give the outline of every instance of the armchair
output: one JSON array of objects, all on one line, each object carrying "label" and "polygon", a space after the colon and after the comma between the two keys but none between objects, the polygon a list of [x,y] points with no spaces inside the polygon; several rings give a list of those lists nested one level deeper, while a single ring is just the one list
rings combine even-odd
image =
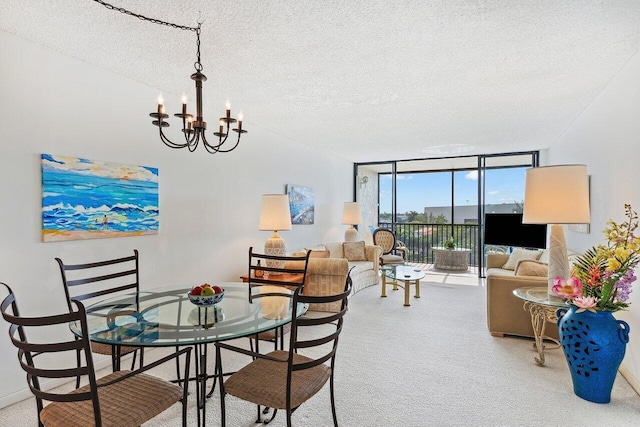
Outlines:
[{"label": "armchair", "polygon": [[380,257],[380,265],[389,264],[405,264],[408,250],[404,244],[396,239],[394,232],[385,228],[379,228],[374,231],[373,236],[374,244],[382,248],[382,254]]}]

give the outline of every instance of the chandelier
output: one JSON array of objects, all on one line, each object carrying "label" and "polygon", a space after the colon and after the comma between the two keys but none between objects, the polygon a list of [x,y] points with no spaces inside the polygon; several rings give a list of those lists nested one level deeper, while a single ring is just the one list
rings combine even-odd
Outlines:
[{"label": "chandelier", "polygon": [[[158,98],[157,111],[149,114],[155,119],[151,123],[158,127],[160,140],[169,147],[177,149],[186,148],[191,152],[195,151],[201,141],[208,152],[213,154],[219,152],[229,152],[235,149],[239,144],[241,135],[248,132],[242,129],[243,116],[240,111],[237,120],[231,116],[230,103],[226,102],[226,114],[219,118],[218,132],[212,133],[215,137],[212,142],[208,141],[205,134],[207,123],[203,120],[202,109],[202,83],[208,79],[202,72],[203,67],[200,61],[200,39],[201,23],[196,27],[188,27],[167,22],[137,14],[122,8],[116,7],[101,0],[93,0],[109,9],[113,10],[157,24],[195,32],[197,37],[197,53],[194,67],[196,72],[191,75],[191,79],[195,81],[196,93],[195,104],[196,108],[195,117],[187,111],[187,97],[183,93],[182,100],[182,111],[173,115],[182,120],[182,131],[183,135],[178,142],[171,141],[164,133],[163,128],[171,126],[166,120],[170,117],[165,112],[164,101],[161,94]],[[232,130],[238,134],[234,145],[224,146]],[[229,129],[233,123],[237,123],[237,128]]]},{"label": "chandelier", "polygon": [[[212,134],[217,137],[217,141],[211,142],[207,141],[205,133],[207,125],[202,116],[202,82],[207,80],[206,76],[201,72],[203,68],[200,59],[200,33],[201,23],[195,30],[197,37],[197,59],[194,65],[196,72],[191,75],[191,79],[195,81],[196,93],[196,113],[195,117],[187,112],[187,99],[184,93],[182,97],[182,111],[173,115],[182,120],[182,131],[184,135],[184,142],[178,143],[171,141],[163,132],[163,127],[169,127],[169,123],[165,121],[169,116],[165,112],[162,94],[158,98],[157,112],[150,113],[151,117],[156,118],[151,122],[159,128],[159,136],[163,143],[171,148],[187,148],[192,152],[196,149],[201,139],[204,146],[209,153],[230,152],[239,145],[241,134],[248,132],[242,129],[242,113],[240,113],[237,120],[231,116],[230,105],[227,100],[226,107],[226,115],[219,118],[219,130]],[[231,130],[238,134],[235,144],[229,148],[223,147],[229,136]],[[230,125],[237,122],[237,128],[230,129]]]}]

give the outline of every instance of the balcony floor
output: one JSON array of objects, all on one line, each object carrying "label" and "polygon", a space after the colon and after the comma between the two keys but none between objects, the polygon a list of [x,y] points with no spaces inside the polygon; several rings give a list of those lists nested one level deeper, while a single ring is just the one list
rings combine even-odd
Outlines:
[{"label": "balcony floor", "polygon": [[422,281],[456,285],[479,286],[484,286],[484,279],[478,278],[478,267],[470,266],[467,271],[451,271],[439,269],[435,269],[432,264],[417,263],[409,262],[408,265],[415,266],[416,268],[420,268],[426,272],[426,276]]}]

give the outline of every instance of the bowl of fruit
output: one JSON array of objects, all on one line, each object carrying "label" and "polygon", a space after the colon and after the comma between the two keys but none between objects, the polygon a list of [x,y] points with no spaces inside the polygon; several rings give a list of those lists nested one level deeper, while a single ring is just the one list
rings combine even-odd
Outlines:
[{"label": "bowl of fruit", "polygon": [[223,299],[224,295],[224,289],[216,285],[212,286],[206,282],[205,284],[196,286],[191,289],[188,294],[189,301],[198,306],[210,306],[214,305],[218,303]]}]

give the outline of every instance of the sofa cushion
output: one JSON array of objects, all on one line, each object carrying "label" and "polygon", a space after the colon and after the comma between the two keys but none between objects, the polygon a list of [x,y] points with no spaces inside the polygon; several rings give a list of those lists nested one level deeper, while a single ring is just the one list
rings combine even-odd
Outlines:
[{"label": "sofa cushion", "polygon": [[350,275],[353,277],[368,270],[373,270],[373,262],[369,261],[351,261],[348,263],[350,270]]},{"label": "sofa cushion", "polygon": [[537,260],[523,259],[517,263],[514,273],[514,275],[519,276],[532,276],[547,277],[548,273],[548,264]]},{"label": "sofa cushion", "polygon": [[360,241],[356,242],[343,242],[343,250],[345,258],[349,261],[366,261],[365,246],[365,241]]},{"label": "sofa cushion", "polygon": [[514,271],[512,270],[508,270],[500,268],[490,268],[486,270],[486,277],[493,276],[514,276]]},{"label": "sofa cushion", "polygon": [[537,250],[529,250],[521,248],[515,248],[509,256],[508,261],[501,267],[504,269],[511,270],[515,270],[517,262],[524,259],[531,259],[536,260],[540,257],[541,252]]}]

